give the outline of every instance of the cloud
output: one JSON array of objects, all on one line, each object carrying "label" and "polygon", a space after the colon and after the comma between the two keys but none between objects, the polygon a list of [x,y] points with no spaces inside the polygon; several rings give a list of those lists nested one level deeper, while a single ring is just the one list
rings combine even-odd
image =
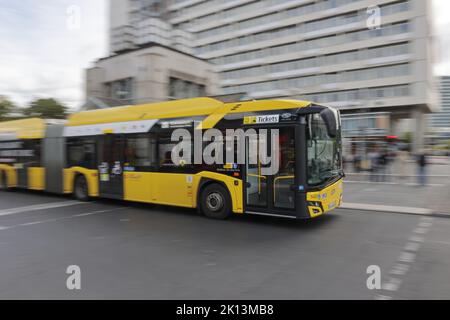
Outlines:
[{"label": "cloud", "polygon": [[90,1],[86,0],[39,1],[29,0],[14,1],[0,0],[0,94],[7,95],[20,105],[25,105],[35,98],[46,97],[54,97],[74,109],[80,106],[84,100],[84,69],[89,66],[90,62],[107,54],[107,0]]},{"label": "cloud", "polygon": [[[0,95],[6,95],[22,106],[27,105],[33,98],[48,97],[55,97],[73,109],[78,107],[84,102],[84,69],[88,67],[92,61],[107,54],[107,33],[108,27],[107,4],[108,0],[38,0],[22,0],[18,1],[0,0]],[[435,29],[437,55],[438,61],[434,69],[437,74],[450,74],[450,20],[447,15],[450,10],[450,0],[433,0],[433,21]]]},{"label": "cloud", "polygon": [[436,63],[434,67],[434,72],[438,75],[450,75],[450,20],[448,16],[448,12],[450,12],[450,1],[446,0],[433,0],[432,13],[433,15],[431,20],[433,23],[433,36],[435,41],[434,45],[435,55],[437,59]]}]

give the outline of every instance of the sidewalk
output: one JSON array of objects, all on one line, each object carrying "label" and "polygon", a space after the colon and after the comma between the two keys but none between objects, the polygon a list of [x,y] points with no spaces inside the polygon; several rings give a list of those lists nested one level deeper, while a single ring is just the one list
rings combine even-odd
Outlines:
[{"label": "sidewalk", "polygon": [[424,187],[412,185],[359,182],[348,182],[344,184],[344,202],[342,208],[367,210],[417,214],[450,214],[450,184],[448,180],[445,184],[437,184]]}]

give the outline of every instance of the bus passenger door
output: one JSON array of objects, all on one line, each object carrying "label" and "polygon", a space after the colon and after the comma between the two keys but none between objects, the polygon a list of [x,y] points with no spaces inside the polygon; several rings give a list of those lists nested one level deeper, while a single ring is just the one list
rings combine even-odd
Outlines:
[{"label": "bus passenger door", "polygon": [[[267,146],[267,150],[264,150],[266,155],[272,158],[271,164],[265,164],[261,157],[261,153],[259,141],[264,138],[259,136],[257,141],[251,141],[252,137],[247,138],[246,144],[245,189],[245,211],[251,213],[256,213],[291,216],[295,216],[296,202],[295,182],[296,178],[295,143],[295,127],[279,127],[279,132],[278,141],[273,141],[269,135],[267,143],[262,144]],[[271,154],[271,143],[278,143],[278,168],[273,167],[277,164],[273,162],[274,157]],[[273,169],[267,170],[269,174],[264,172],[270,167]]]},{"label": "bus passenger door", "polygon": [[124,145],[124,139],[122,135],[106,134],[100,138],[98,163],[99,179],[99,191],[101,197],[117,199],[123,199],[124,192],[123,183]]}]

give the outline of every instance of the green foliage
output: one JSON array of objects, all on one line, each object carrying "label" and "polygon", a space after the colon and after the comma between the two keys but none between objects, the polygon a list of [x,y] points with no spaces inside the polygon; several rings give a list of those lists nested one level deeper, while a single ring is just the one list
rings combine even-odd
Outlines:
[{"label": "green foliage", "polygon": [[15,107],[15,105],[11,101],[6,98],[2,97],[0,97],[0,121],[3,121],[8,119],[8,115]]},{"label": "green foliage", "polygon": [[51,99],[39,99],[32,102],[28,108],[24,109],[24,115],[28,117],[37,117],[47,119],[65,119],[68,110],[66,106],[54,99],[50,98]]}]

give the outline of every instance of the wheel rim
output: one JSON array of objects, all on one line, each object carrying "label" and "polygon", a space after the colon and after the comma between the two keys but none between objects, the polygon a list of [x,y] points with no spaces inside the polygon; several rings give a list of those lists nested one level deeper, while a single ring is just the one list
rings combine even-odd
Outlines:
[{"label": "wheel rim", "polygon": [[76,192],[78,197],[80,198],[84,198],[87,194],[87,186],[85,181],[81,179],[77,184],[77,188]]},{"label": "wheel rim", "polygon": [[207,196],[206,203],[207,206],[210,211],[218,211],[222,208],[224,204],[224,200],[222,195],[219,193],[216,192],[212,193]]}]

